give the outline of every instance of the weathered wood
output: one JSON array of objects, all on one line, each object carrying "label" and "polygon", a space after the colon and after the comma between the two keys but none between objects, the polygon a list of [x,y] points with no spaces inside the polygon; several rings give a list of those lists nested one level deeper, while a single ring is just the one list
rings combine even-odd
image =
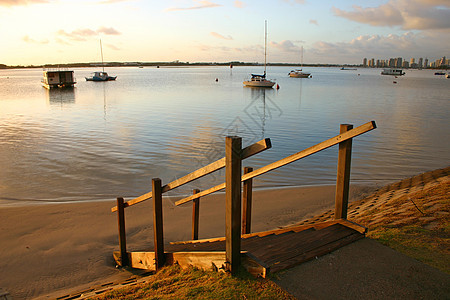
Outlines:
[{"label": "weathered wood", "polygon": [[157,178],[152,179],[153,203],[153,219],[154,239],[155,261],[156,269],[158,270],[163,267],[165,262],[164,251],[163,225],[162,197],[161,186],[161,179]]},{"label": "weathered wood", "polygon": [[120,261],[120,266],[127,266],[128,264],[128,258],[126,250],[126,238],[125,221],[124,200],[124,199],[120,197],[121,198],[117,198],[118,216],[118,221],[119,241],[119,245],[121,256]]},{"label": "weathered wood", "polygon": [[[225,167],[225,157],[197,170],[178,179],[167,184],[162,187],[162,193],[169,191],[187,183],[200,178],[218,170]],[[266,138],[243,149],[241,153],[241,158],[245,159],[252,156],[257,154],[263,151],[271,148],[271,142],[269,138]],[[127,207],[141,202],[150,199],[152,196],[152,192],[149,192],[138,197],[125,202],[124,207]],[[111,208],[112,213],[117,210],[117,206]]]},{"label": "weathered wood", "polygon": [[225,230],[226,244],[226,269],[232,273],[230,274],[236,274],[240,266],[240,241],[241,236],[240,232],[241,228],[241,174],[242,170],[241,162],[242,140],[240,137],[232,136],[228,136],[226,139],[226,169],[225,173],[226,181],[226,226]]},{"label": "weathered wood", "polygon": [[[350,139],[339,143],[338,165],[337,168],[336,195],[335,196],[335,219],[347,219],[348,198],[349,194],[350,173],[351,163],[352,139]],[[343,134],[354,128],[353,125],[345,124],[340,124],[340,133]]]},{"label": "weathered wood", "polygon": [[[242,230],[242,234],[247,234],[251,232],[251,225],[252,203],[252,186],[253,181],[254,180],[250,179],[243,182],[243,211]],[[246,174],[253,171],[253,168],[249,167],[245,167],[244,170],[244,174]]]},{"label": "weathered wood", "polygon": [[[155,258],[155,253],[153,252],[127,252],[127,256],[129,261],[129,266],[133,268],[139,269],[143,269],[152,271],[156,271]],[[114,251],[113,256],[117,264],[121,263],[120,262],[120,252],[118,251]]]},{"label": "weathered wood", "polygon": [[180,252],[166,253],[167,257],[167,264],[173,264],[177,263],[179,265],[183,268],[190,266],[194,266],[206,270],[213,270],[218,271],[220,270],[225,271],[226,255],[224,251],[205,251],[197,252],[193,251],[191,252]]},{"label": "weathered wood", "polygon": [[[297,153],[253,171],[249,173],[243,175],[241,181],[244,181],[258,176],[291,163],[295,161],[306,157],[313,154],[321,151],[338,144],[343,141],[350,139],[365,133],[376,128],[375,121],[371,121],[347,132],[334,137]],[[225,183],[223,183],[209,189],[203,191],[198,194],[187,197],[179,200],[175,202],[175,205],[181,205],[199,197],[203,197],[212,193],[216,192],[225,188]]]},{"label": "weathered wood", "polygon": [[[193,201],[193,205],[192,224],[192,240],[198,240],[199,222],[199,216],[200,198],[198,198]],[[201,191],[198,189],[194,189],[193,192],[193,194],[199,193]]]},{"label": "weathered wood", "polygon": [[356,128],[336,136],[318,144],[273,163],[270,164],[242,176],[242,181],[261,175],[265,173],[276,169],[308,156],[326,149],[342,142],[353,138],[376,128],[375,121],[371,121]]},{"label": "weathered wood", "polygon": [[324,245],[322,245],[310,251],[306,252],[274,265],[270,267],[271,272],[274,273],[285,269],[290,268],[305,262],[332,252],[333,251],[360,239],[364,238],[364,236],[358,233],[354,233],[341,239],[336,240]]},{"label": "weathered wood", "polygon": [[251,254],[250,252],[242,251],[241,253],[241,257],[242,265],[247,271],[255,277],[260,277],[265,278],[269,275],[270,269],[266,264]]}]

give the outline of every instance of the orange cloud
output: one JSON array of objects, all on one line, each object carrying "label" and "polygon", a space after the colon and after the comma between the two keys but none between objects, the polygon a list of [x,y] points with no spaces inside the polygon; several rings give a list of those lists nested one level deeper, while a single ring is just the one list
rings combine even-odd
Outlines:
[{"label": "orange cloud", "polygon": [[211,32],[210,34],[215,37],[221,39],[230,40],[234,39],[230,36],[228,36],[226,37],[220,34],[215,32]]},{"label": "orange cloud", "polygon": [[204,0],[196,0],[194,1],[200,4],[194,6],[183,8],[175,7],[166,9],[166,11],[179,11],[190,10],[207,8],[218,7],[222,6],[222,5],[214,3],[210,1]]}]

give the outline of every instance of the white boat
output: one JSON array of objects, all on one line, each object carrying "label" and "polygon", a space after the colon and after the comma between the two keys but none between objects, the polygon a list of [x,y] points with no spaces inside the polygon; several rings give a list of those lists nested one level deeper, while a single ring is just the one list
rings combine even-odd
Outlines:
[{"label": "white boat", "polygon": [[[300,69],[293,70],[289,72],[289,76],[295,78],[309,78],[311,75],[311,73],[305,72],[302,71],[302,68]],[[303,67],[303,47],[302,45],[301,52],[301,67]]]},{"label": "white boat", "polygon": [[74,71],[68,70],[44,70],[43,73],[43,78],[41,81],[44,87],[48,89],[57,88],[73,88],[76,81],[74,75]]},{"label": "white boat", "polygon": [[100,41],[100,45],[102,64],[102,72],[98,71],[91,73],[91,76],[89,77],[85,77],[86,81],[112,81],[116,80],[117,76],[109,76],[107,72],[105,72],[104,67],[103,56],[101,38]]},{"label": "white boat", "polygon": [[405,75],[405,71],[404,73],[402,69],[394,69],[390,68],[392,69],[384,69],[381,73],[381,75],[391,75],[398,76]]},{"label": "white boat", "polygon": [[243,85],[250,87],[265,87],[272,88],[276,82],[271,80],[266,79],[266,67],[267,47],[267,21],[265,21],[265,40],[264,61],[264,74],[262,75],[255,74],[251,74],[251,78],[248,80],[243,81]]}]

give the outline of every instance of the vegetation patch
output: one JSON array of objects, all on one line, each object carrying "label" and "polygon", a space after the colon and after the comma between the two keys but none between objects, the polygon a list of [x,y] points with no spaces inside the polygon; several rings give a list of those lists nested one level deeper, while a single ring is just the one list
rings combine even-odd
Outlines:
[{"label": "vegetation patch", "polygon": [[438,185],[412,194],[408,194],[393,201],[389,201],[382,205],[366,211],[352,220],[357,223],[368,227],[368,237],[378,241],[398,251],[450,274],[450,182],[445,182]]},{"label": "vegetation patch", "polygon": [[238,275],[233,277],[227,273],[208,271],[201,270],[193,267],[183,269],[177,265],[164,267],[153,276],[149,276],[146,282],[134,286],[118,289],[97,297],[91,299],[157,299],[296,299],[269,280],[260,278],[255,278],[243,270]]}]

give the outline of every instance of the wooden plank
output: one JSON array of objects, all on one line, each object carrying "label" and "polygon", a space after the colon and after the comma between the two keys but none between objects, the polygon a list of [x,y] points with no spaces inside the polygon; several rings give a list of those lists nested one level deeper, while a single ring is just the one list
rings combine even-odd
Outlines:
[{"label": "wooden plank", "polygon": [[259,176],[265,173],[276,169],[313,154],[338,144],[342,142],[363,134],[376,128],[375,121],[371,121],[358,127],[336,136],[318,144],[302,151],[298,152],[278,161],[265,166],[242,176],[242,181],[244,181],[254,177]]},{"label": "wooden plank", "polygon": [[[349,190],[351,163],[352,139],[350,139],[339,143],[338,165],[337,170],[336,190],[335,197],[335,219],[347,219],[347,214]],[[340,133],[343,134],[347,132],[353,128],[353,125],[345,124],[340,124]]]},{"label": "wooden plank", "polygon": [[242,266],[251,274],[255,277],[258,277],[267,278],[270,272],[270,268],[263,262],[258,259],[248,252],[241,252],[241,256]]},{"label": "wooden plank", "polygon": [[180,252],[166,253],[168,260],[168,264],[173,264],[178,263],[183,269],[191,265],[205,270],[214,270],[216,271],[221,270],[225,270],[226,255],[224,251],[220,251],[206,252],[203,251],[199,252]]},{"label": "wooden plank", "polygon": [[354,233],[354,231],[343,226],[339,224],[334,225],[316,232],[307,239],[295,239],[290,243],[284,245],[280,245],[281,251],[274,255],[269,255],[269,257],[261,257],[266,263],[272,266],[273,264],[282,262],[291,258],[313,250],[324,245],[336,240],[343,238]]},{"label": "wooden plank", "polygon": [[[200,178],[218,170],[225,167],[225,157],[197,170],[178,179],[167,184],[162,187],[162,193],[169,191],[185,184],[192,181]],[[245,159],[266,150],[271,148],[271,142],[269,138],[266,138],[243,149],[241,153],[241,158]],[[151,191],[136,198],[130,200],[125,203],[124,207],[127,207],[149,199],[153,196]],[[113,212],[117,211],[117,205],[110,210]]]},{"label": "wooden plank", "polygon": [[124,200],[123,198],[119,197],[118,199],[117,197],[118,217],[118,221],[119,241],[119,245],[121,256],[121,261],[120,266],[127,266],[128,264],[128,258],[126,248],[126,240],[125,221]]},{"label": "wooden plank", "polygon": [[364,236],[356,232],[352,234],[343,238],[321,246],[313,250],[279,263],[271,266],[270,267],[271,272],[274,273],[285,269],[290,268],[305,262],[332,252],[342,247],[360,239],[364,238]]},{"label": "wooden plank", "polygon": [[[321,151],[338,144],[343,141],[350,139],[365,133],[376,128],[375,121],[371,121],[347,132],[334,137],[297,153],[291,155],[285,158],[248,173],[243,175],[241,181],[245,181],[281,167],[308,156]],[[225,183],[223,183],[209,189],[205,190],[198,194],[187,197],[179,200],[175,202],[175,205],[181,205],[199,197],[203,197],[212,193],[216,192],[225,188]]]},{"label": "wooden plank", "polygon": [[[154,252],[127,252],[127,255],[130,263],[129,266],[133,268],[139,269],[143,269],[152,271],[156,271],[155,260],[155,256]],[[116,250],[113,254],[115,260],[118,265],[120,261],[120,252]]]},{"label": "wooden plank", "polygon": [[[192,240],[198,240],[199,222],[199,216],[200,198],[198,198],[193,201],[193,205],[192,224]],[[200,192],[200,190],[198,189],[194,189],[192,194],[196,194]]]},{"label": "wooden plank", "polygon": [[164,251],[163,225],[162,197],[161,186],[161,180],[158,178],[153,178],[152,181],[152,189],[154,193],[153,200],[153,220],[154,238],[155,260],[156,269],[158,270],[163,267],[165,262]]},{"label": "wooden plank", "polygon": [[[252,191],[253,181],[254,180],[250,179],[243,182],[243,204],[242,202],[243,207],[242,234],[247,234],[251,232],[251,225],[252,203]],[[245,167],[244,170],[244,174],[246,174],[253,171],[253,167]]]},{"label": "wooden plank", "polygon": [[241,165],[242,138],[235,136],[228,136],[226,139],[225,149],[226,155],[226,169],[225,173],[226,183],[226,199],[225,203],[226,209],[226,226],[225,230],[226,244],[226,270],[231,272],[231,274],[236,274],[240,266],[241,234],[241,181],[242,163]]}]

